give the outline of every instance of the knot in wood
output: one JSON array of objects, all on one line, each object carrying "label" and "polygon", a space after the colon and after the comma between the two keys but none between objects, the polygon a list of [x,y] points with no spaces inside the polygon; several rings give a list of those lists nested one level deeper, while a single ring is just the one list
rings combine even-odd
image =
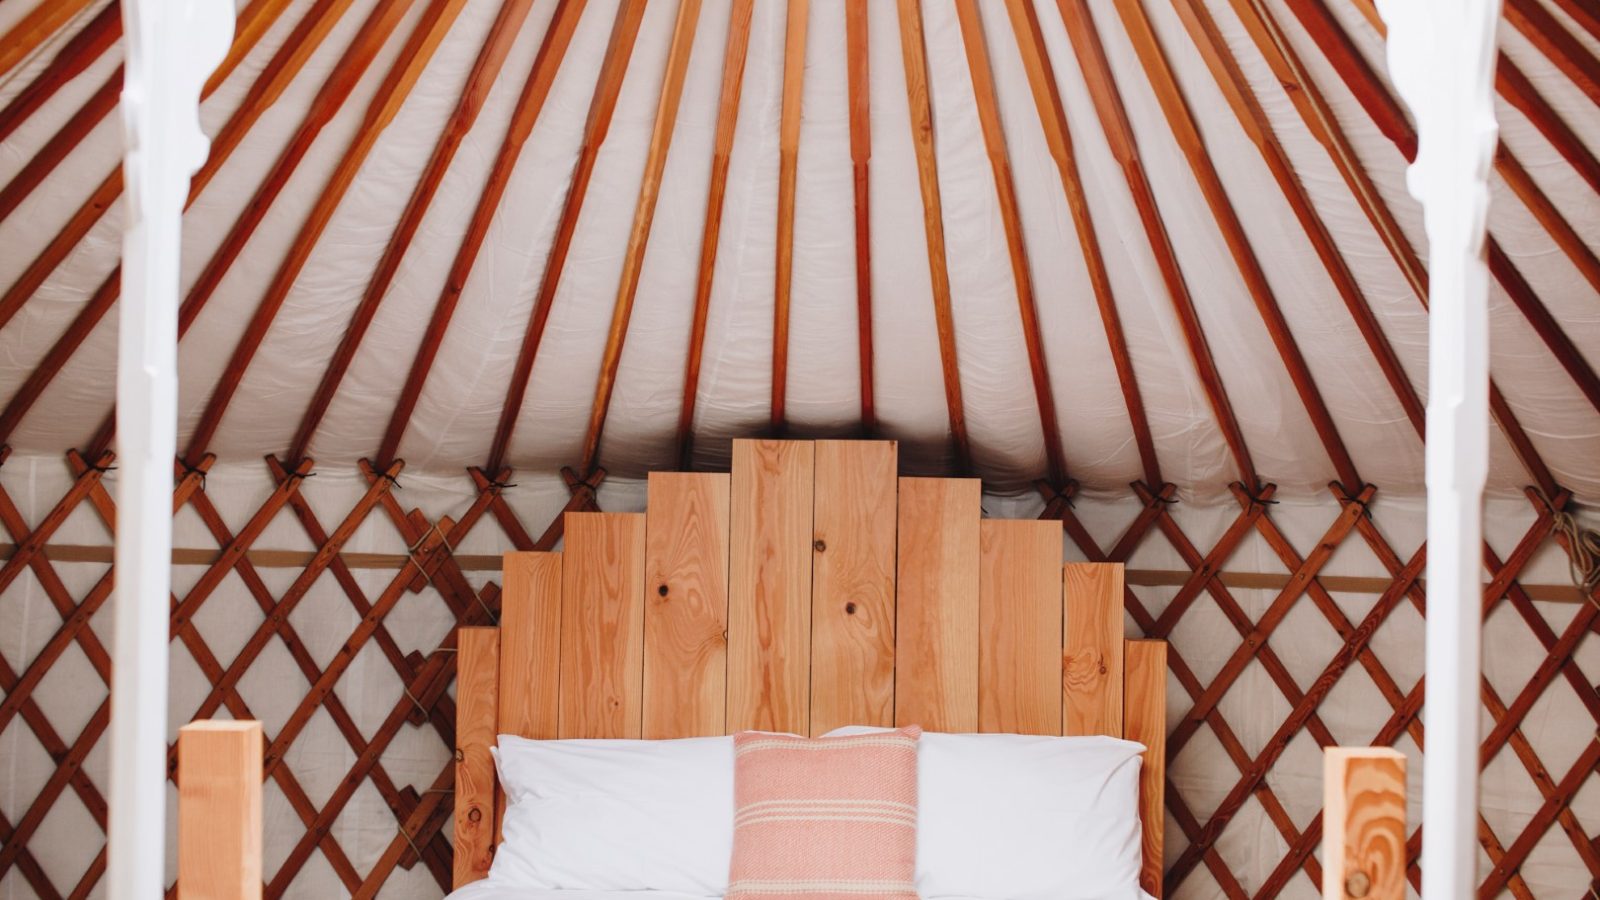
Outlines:
[{"label": "knot in wood", "polygon": [[664,598],[669,595],[669,585],[663,583],[658,586],[657,591],[658,595]]},{"label": "knot in wood", "polygon": [[845,611],[847,615],[854,615],[857,609],[857,605],[853,602],[848,602],[845,606]]},{"label": "knot in wood", "polygon": [[819,553],[825,552],[826,548],[826,544],[824,540],[819,539],[814,542],[814,550]]},{"label": "knot in wood", "polygon": [[454,753],[454,757],[455,761],[459,763],[464,761],[464,752],[459,748],[457,748]]},{"label": "knot in wood", "polygon": [[1345,892],[1348,897],[1360,899],[1367,896],[1371,888],[1371,878],[1366,872],[1358,871],[1348,875],[1345,880]]},{"label": "knot in wood", "polygon": [[472,807],[467,814],[467,818],[469,822],[476,823],[480,821],[482,817],[482,813],[480,809],[476,807]]}]

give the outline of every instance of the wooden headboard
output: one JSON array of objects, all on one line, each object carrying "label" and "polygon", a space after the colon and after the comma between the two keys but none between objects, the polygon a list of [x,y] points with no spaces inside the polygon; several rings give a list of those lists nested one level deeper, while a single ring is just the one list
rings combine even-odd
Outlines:
[{"label": "wooden headboard", "polygon": [[1147,744],[1141,797],[1146,890],[1159,897],[1162,860],[1166,659],[1164,642],[1123,640],[1123,570],[1118,564],[1063,563],[1062,529],[1054,521],[982,519],[977,479],[897,478],[897,449],[892,441],[735,441],[731,473],[651,473],[646,513],[567,513],[563,552],[506,554],[500,627],[461,629],[458,660],[455,878],[457,887],[487,874],[502,808],[489,751],[499,733],[538,738],[677,738],[759,729],[817,735],[846,724],[920,725],[929,730],[1123,736]]}]

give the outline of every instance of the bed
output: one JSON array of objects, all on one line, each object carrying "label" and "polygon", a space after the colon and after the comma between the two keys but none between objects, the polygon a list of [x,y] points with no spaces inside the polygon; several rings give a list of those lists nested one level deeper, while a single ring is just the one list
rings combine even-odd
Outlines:
[{"label": "bed", "polygon": [[[1058,522],[983,519],[977,480],[897,477],[896,445],[880,441],[735,441],[731,473],[651,473],[645,513],[568,512],[562,552],[507,553],[498,627],[462,629],[459,636],[455,820],[455,900],[529,900],[482,882],[493,858],[505,805],[490,750],[501,733],[530,738],[681,738],[759,729],[817,736],[843,725],[919,725],[930,731],[1121,736],[1146,745],[1139,787],[1144,891],[1161,896],[1166,666],[1164,642],[1124,640],[1122,566],[1112,563],[1065,563]],[[552,900],[614,900],[608,895],[557,891]]]}]

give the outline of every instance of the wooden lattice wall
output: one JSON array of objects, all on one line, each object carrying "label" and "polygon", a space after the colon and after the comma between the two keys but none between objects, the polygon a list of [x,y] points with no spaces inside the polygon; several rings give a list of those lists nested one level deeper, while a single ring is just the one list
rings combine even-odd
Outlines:
[{"label": "wooden lattice wall", "polygon": [[[365,492],[337,518],[318,514],[307,497],[316,491],[310,460],[289,471],[275,459],[266,460],[276,487],[245,524],[231,531],[204,487],[210,459],[175,474],[174,506],[199,516],[220,551],[195,583],[173,601],[172,632],[209,682],[196,716],[252,717],[239,683],[277,638],[304,681],[283,687],[299,698],[282,728],[266,733],[265,771],[304,827],[286,858],[267,867],[268,897],[288,895],[308,862],[318,856],[355,897],[373,897],[399,868],[425,867],[443,891],[449,883],[453,728],[454,628],[429,654],[405,653],[389,629],[391,614],[409,594],[436,595],[459,625],[490,624],[499,606],[497,584],[474,588],[455,550],[474,529],[497,529],[517,549],[550,549],[560,540],[561,513],[548,522],[522,522],[506,495],[517,490],[509,472],[467,472],[470,503],[460,515],[433,518],[404,504],[399,462],[382,473],[362,464]],[[1303,733],[1322,746],[1334,741],[1318,711],[1341,678],[1368,678],[1390,707],[1386,721],[1362,740],[1388,746],[1407,736],[1423,747],[1422,684],[1396,680],[1373,651],[1373,639],[1403,604],[1423,612],[1424,547],[1395,544],[1373,512],[1374,488],[1351,497],[1332,487],[1339,511],[1315,541],[1294,543],[1275,519],[1271,486],[1254,497],[1236,486],[1237,517],[1211,547],[1194,545],[1174,511],[1174,487],[1134,484],[1141,511],[1121,533],[1091,534],[1065,495],[1045,490],[1044,518],[1058,519],[1079,555],[1090,560],[1126,560],[1149,541],[1169,544],[1191,569],[1186,581],[1160,608],[1135,586],[1126,591],[1126,609],[1139,632],[1170,639],[1170,761],[1204,733],[1227,753],[1231,768],[1213,774],[1232,786],[1212,809],[1176,782],[1168,785],[1168,894],[1181,889],[1202,867],[1227,897],[1272,896],[1287,887],[1306,892],[1319,882],[1320,816],[1298,822],[1269,778],[1291,741]],[[61,733],[35,691],[73,643],[101,681],[109,682],[109,653],[93,619],[112,592],[109,570],[82,596],[69,592],[46,548],[63,523],[86,508],[108,525],[116,512],[105,478],[111,456],[90,462],[70,453],[71,487],[35,521],[26,521],[13,497],[0,487],[0,524],[17,547],[0,568],[0,592],[13,592],[28,569],[61,618],[52,637],[27,659],[0,659],[0,729],[27,728],[55,763],[54,772],[26,802],[0,813],[0,878],[44,898],[88,896],[104,876],[104,849],[70,878],[49,875],[40,861],[54,849],[39,840],[40,826],[59,799],[73,795],[103,829],[106,785],[85,767],[86,758],[105,740],[110,701],[102,700],[76,733]],[[1600,878],[1600,849],[1575,810],[1574,801],[1600,764],[1600,740],[1591,740],[1571,765],[1549,771],[1522,725],[1548,690],[1571,690],[1591,718],[1579,730],[1600,724],[1600,695],[1573,655],[1597,624],[1600,600],[1591,594],[1564,625],[1552,624],[1518,580],[1532,557],[1553,540],[1555,514],[1571,504],[1565,493],[1548,500],[1530,489],[1533,524],[1504,558],[1485,544],[1485,613],[1509,606],[1545,652],[1524,685],[1504,695],[1485,680],[1480,693],[1493,724],[1482,744],[1484,764],[1512,755],[1541,795],[1535,815],[1511,829],[1479,819],[1479,839],[1487,856],[1482,895],[1534,896],[1518,869],[1557,825],[1593,878]],[[325,712],[348,744],[355,761],[325,801],[311,800],[287,753],[313,717]],[[289,615],[322,576],[334,578],[359,622],[326,664],[316,662]],[[1268,674],[1291,710],[1266,742],[1252,753],[1224,715],[1224,699],[1256,663]],[[1218,850],[1217,840],[1244,804],[1257,802],[1288,848],[1265,878],[1242,878]],[[1363,544],[1388,572],[1388,586],[1359,622],[1348,618],[1319,577],[1338,547]],[[396,831],[373,866],[356,866],[332,827],[355,793],[371,785],[394,814]],[[1251,536],[1259,536],[1291,574],[1261,616],[1251,616],[1220,575],[1232,556]],[[235,653],[217,654],[195,624],[195,616],[235,576],[265,619]],[[387,522],[411,550],[393,561],[388,585],[376,595],[363,592],[341,552],[357,529],[373,518]],[[334,689],[359,654],[377,649],[404,688],[374,730],[356,723],[379,721],[369,710],[349,710]],[[249,554],[264,531],[279,520],[290,520],[316,548],[286,591],[270,591]],[[1343,643],[1312,682],[1296,681],[1284,659],[1306,649],[1271,640],[1286,618],[1309,608]],[[1220,612],[1237,632],[1237,649],[1214,676],[1202,677],[1185,658],[1197,652],[1175,627],[1202,603]],[[428,783],[401,785],[384,770],[384,752],[408,729],[434,733],[443,748],[438,776]],[[586,478],[563,472],[569,498],[561,511],[598,509],[596,492],[606,474],[598,469]],[[1422,835],[1412,833],[1410,881],[1421,881],[1415,860]]]}]

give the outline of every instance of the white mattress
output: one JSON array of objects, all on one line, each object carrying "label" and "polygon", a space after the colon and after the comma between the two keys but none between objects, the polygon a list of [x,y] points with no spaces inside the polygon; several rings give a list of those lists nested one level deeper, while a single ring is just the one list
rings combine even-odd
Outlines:
[{"label": "white mattress", "polygon": [[[499,886],[486,881],[480,881],[453,892],[444,900],[718,900],[718,898],[708,898],[672,892],[644,891],[620,892],[567,890],[550,891]],[[1149,894],[1143,894],[1144,900],[1154,900]],[[963,898],[942,898],[942,900],[963,900]]]}]

